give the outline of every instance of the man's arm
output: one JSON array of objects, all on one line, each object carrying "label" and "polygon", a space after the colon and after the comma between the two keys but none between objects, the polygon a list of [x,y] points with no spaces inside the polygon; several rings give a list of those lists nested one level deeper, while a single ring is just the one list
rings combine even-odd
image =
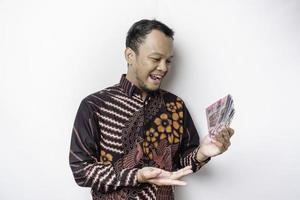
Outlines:
[{"label": "man's arm", "polygon": [[125,168],[119,171],[114,168],[111,163],[100,163],[100,159],[99,139],[100,131],[97,122],[97,117],[90,105],[86,100],[83,100],[80,105],[77,112],[72,132],[70,149],[69,156],[69,163],[75,180],[78,185],[84,187],[90,187],[103,193],[113,191],[125,186],[135,186],[138,184],[137,177],[138,168]]},{"label": "man's arm", "polygon": [[75,180],[78,185],[84,187],[90,187],[102,193],[113,192],[121,187],[132,186],[136,186],[141,183],[150,183],[158,185],[183,185],[187,184],[179,179],[191,173],[191,167],[189,166],[174,172],[170,172],[154,167],[145,167],[141,169],[135,168],[126,168],[119,171],[114,168],[110,163],[101,163],[99,158],[100,154],[99,143],[99,137],[100,131],[97,124],[97,117],[88,103],[84,99],[80,105],[77,112],[72,132],[71,142],[69,156],[69,163]]},{"label": "man's arm", "polygon": [[198,151],[200,147],[199,136],[191,116],[187,108],[183,102],[183,117],[184,115],[183,124],[183,132],[182,139],[179,151],[179,159],[180,167],[184,167],[190,165],[192,166],[192,170],[195,172],[197,171],[209,161],[211,160],[211,157],[203,156],[205,155],[198,154]]}]

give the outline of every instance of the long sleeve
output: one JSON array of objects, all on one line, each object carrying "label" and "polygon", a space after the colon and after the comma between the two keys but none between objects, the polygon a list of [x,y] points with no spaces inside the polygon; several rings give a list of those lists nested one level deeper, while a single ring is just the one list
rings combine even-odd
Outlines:
[{"label": "long sleeve", "polygon": [[90,103],[85,99],[80,103],[73,126],[72,132],[69,156],[69,164],[76,182],[79,186],[86,187],[90,187],[97,191],[104,193],[114,191],[126,186],[135,186],[138,184],[136,175],[138,168],[125,168],[117,171],[113,166],[112,162],[105,162],[101,161],[100,156],[102,152],[99,146],[100,130],[99,125],[97,122],[97,116],[93,110],[94,110]]},{"label": "long sleeve", "polygon": [[192,170],[195,172],[197,171],[209,161],[212,159],[210,157],[204,161],[200,162],[196,159],[198,149],[200,148],[199,144],[200,144],[199,140],[199,136],[191,116],[187,108],[184,103],[183,110],[184,115],[183,124],[183,129],[184,131],[182,140],[179,153],[180,151],[179,158],[180,166],[183,167],[190,165],[192,166]]}]

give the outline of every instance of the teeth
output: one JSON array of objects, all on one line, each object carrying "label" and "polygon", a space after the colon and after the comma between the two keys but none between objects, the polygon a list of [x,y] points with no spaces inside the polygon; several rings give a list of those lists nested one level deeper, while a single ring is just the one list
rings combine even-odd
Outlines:
[{"label": "teeth", "polygon": [[159,75],[150,75],[154,78],[157,79],[161,79],[163,77]]}]

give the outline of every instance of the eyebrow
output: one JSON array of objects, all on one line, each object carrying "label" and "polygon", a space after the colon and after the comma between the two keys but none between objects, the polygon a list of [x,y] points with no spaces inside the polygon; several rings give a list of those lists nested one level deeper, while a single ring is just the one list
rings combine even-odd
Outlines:
[{"label": "eyebrow", "polygon": [[[163,56],[163,54],[156,52],[149,54],[151,55],[155,54],[158,55]],[[173,58],[175,56],[173,55],[172,55],[168,58]]]}]

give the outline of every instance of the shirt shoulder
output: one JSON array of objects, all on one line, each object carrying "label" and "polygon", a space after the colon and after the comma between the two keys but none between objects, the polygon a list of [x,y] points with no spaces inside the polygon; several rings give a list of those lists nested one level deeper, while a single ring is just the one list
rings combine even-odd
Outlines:
[{"label": "shirt shoulder", "polygon": [[119,84],[115,84],[115,85],[93,92],[89,94],[82,99],[82,102],[84,102],[88,104],[92,109],[96,109],[106,104],[106,103],[111,101],[112,96],[119,95],[124,95],[124,93],[121,87],[119,87]]},{"label": "shirt shoulder", "polygon": [[171,101],[172,102],[176,101],[181,103],[184,104],[184,100],[179,96],[171,92],[161,89],[159,90],[161,91],[164,101],[169,102]]}]

